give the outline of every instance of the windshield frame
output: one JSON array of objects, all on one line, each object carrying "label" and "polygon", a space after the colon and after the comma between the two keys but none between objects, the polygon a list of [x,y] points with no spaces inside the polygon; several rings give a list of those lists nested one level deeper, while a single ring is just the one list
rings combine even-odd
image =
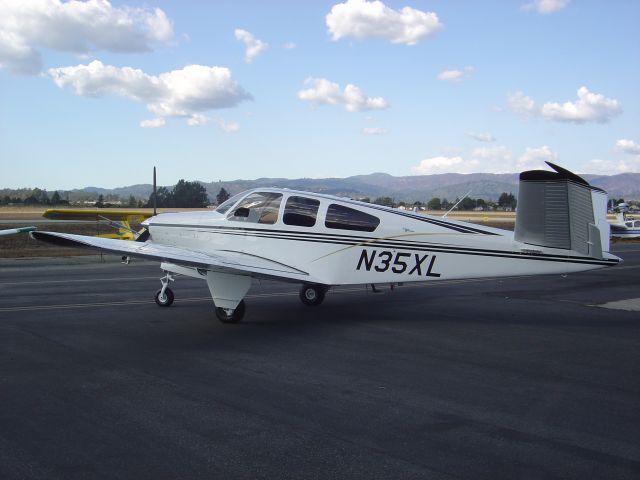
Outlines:
[{"label": "windshield frame", "polygon": [[225,214],[249,192],[247,191],[243,191],[231,197],[216,207],[214,211],[221,214]]}]

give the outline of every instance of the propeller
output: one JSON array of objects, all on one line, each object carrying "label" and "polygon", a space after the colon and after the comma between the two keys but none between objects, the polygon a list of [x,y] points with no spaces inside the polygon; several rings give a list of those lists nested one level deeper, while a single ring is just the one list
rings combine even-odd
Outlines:
[{"label": "propeller", "polygon": [[157,215],[157,199],[156,178],[156,168],[154,165],[153,172],[153,212],[154,216]]}]

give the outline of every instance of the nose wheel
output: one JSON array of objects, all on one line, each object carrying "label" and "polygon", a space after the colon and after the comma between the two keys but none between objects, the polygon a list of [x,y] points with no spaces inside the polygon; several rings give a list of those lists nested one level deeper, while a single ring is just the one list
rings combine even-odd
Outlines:
[{"label": "nose wheel", "polygon": [[320,285],[304,284],[301,288],[299,293],[299,297],[303,304],[307,306],[316,306],[320,305],[323,301],[327,290],[327,287]]}]

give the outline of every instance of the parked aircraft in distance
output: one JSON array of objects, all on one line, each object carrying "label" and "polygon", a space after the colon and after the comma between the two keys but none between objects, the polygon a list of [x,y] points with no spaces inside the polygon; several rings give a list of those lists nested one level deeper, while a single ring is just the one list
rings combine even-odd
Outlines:
[{"label": "parked aircraft in distance", "polygon": [[629,218],[626,213],[629,209],[629,205],[626,203],[620,203],[618,206],[619,213],[616,214],[616,221],[610,224],[611,232],[611,237],[616,238],[635,238],[640,237],[640,219]]},{"label": "parked aircraft in distance", "polygon": [[216,316],[223,322],[238,322],[245,313],[244,297],[249,289],[252,277],[277,279],[301,284],[300,298],[305,305],[319,305],[330,287],[335,285],[432,281],[468,278],[571,273],[615,265],[622,260],[609,252],[609,225],[606,220],[607,195],[603,190],[589,185],[584,179],[560,167],[548,163],[556,172],[537,170],[521,173],[515,232],[432,216],[412,213],[328,195],[272,188],[258,188],[233,196],[214,211],[160,214],[143,221],[146,231],[134,242],[50,232],[31,232],[33,238],[61,245],[92,248],[129,257],[157,259],[165,273],[155,299],[159,306],[171,306],[175,296],[168,286],[175,273],[206,280],[215,305]]},{"label": "parked aircraft in distance", "polygon": [[0,236],[4,236],[16,234],[21,233],[25,233],[30,232],[36,230],[36,227],[32,226],[28,226],[30,227],[21,227],[12,229],[0,230]]}]

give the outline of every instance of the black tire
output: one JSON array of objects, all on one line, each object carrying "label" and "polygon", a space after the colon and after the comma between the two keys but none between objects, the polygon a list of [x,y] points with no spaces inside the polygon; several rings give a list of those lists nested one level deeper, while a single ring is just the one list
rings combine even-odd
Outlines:
[{"label": "black tire", "polygon": [[300,299],[304,305],[309,306],[317,306],[321,304],[324,300],[327,289],[327,287],[320,285],[303,284],[300,290],[299,295]]},{"label": "black tire", "polygon": [[162,290],[158,290],[155,296],[155,301],[157,305],[163,307],[167,307],[171,306],[174,300],[174,294],[170,288],[165,288],[164,298],[161,297]]},{"label": "black tire", "polygon": [[220,307],[216,307],[215,310],[216,315],[220,322],[225,323],[237,323],[243,319],[245,312],[245,303],[243,299],[235,309],[232,314],[229,314],[226,309]]}]

